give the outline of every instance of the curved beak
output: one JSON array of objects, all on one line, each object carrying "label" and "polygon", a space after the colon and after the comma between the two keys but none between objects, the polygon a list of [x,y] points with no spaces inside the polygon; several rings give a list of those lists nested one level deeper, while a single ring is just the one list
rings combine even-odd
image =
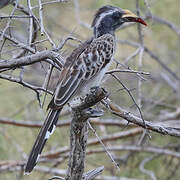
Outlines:
[{"label": "curved beak", "polygon": [[124,13],[122,16],[122,18],[126,20],[126,22],[135,22],[140,23],[146,26],[147,26],[146,22],[141,18],[136,15],[130,11],[126,9],[123,9]]}]

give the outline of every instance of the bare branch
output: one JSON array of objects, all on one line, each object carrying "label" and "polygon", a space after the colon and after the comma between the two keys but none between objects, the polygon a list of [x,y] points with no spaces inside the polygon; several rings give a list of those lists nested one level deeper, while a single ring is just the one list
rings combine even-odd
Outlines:
[{"label": "bare branch", "polygon": [[[135,128],[125,131],[119,132],[112,134],[111,134],[104,136],[101,137],[101,141],[105,143],[105,142],[112,141],[123,138],[132,137],[130,136],[135,136],[143,132],[143,129],[141,128]],[[99,142],[99,139],[89,139],[88,141],[88,145],[94,145],[99,144],[100,140]]]},{"label": "bare branch", "polygon": [[[3,31],[0,37],[0,41],[2,41],[4,36],[4,35],[9,27],[11,22],[11,19],[9,19],[6,25],[6,26]],[[16,0],[16,4],[11,13],[11,16],[15,14],[14,13],[17,8],[18,0]]]},{"label": "bare branch", "polygon": [[144,124],[145,129],[146,129],[146,125],[143,117],[141,109],[136,102],[133,96],[130,91],[121,81],[116,75],[112,74],[110,75],[115,78],[122,86],[127,92],[131,98],[138,110],[140,114],[142,120]]},{"label": "bare branch", "polygon": [[[145,128],[144,124],[142,119],[136,116],[131,113],[124,110],[122,108],[115,104],[110,101],[103,101],[103,104],[107,106],[113,114],[114,114],[124,119],[125,119],[130,122],[140,126],[144,128]],[[147,121],[145,121],[146,127],[146,128],[153,131],[164,135],[168,135],[178,137],[180,137],[180,131],[176,129],[171,127],[167,127],[162,124],[158,124]]]},{"label": "bare branch", "polygon": [[[43,6],[56,3],[68,2],[68,0],[56,0],[52,1],[54,0],[51,1],[42,3],[42,7]],[[31,7],[34,9],[35,8],[39,8],[38,4],[37,6]]]},{"label": "bare branch", "polygon": [[139,71],[126,69],[113,69],[108,71],[107,70],[106,74],[110,74],[118,72],[128,73],[132,73],[144,75],[150,75],[150,73],[148,72]]},{"label": "bare branch", "polygon": [[104,166],[100,166],[102,167],[99,167],[93,170],[89,171],[83,175],[83,178],[86,180],[90,180],[95,178],[100,174],[101,174],[104,169]]},{"label": "bare branch", "polygon": [[16,15],[14,15],[2,16],[1,14],[0,19],[10,19],[8,18],[13,19],[24,19],[22,18],[28,19],[26,18],[30,19],[28,18],[34,18],[31,16],[25,16],[21,15],[23,16],[19,15],[20,16]]},{"label": "bare branch", "polygon": [[147,19],[151,19],[156,22],[160,24],[168,26],[171,30],[173,30],[179,37],[180,35],[180,27],[176,26],[176,25],[169,21],[159,17],[151,14],[147,14],[146,17]]},{"label": "bare branch", "polygon": [[[175,72],[174,72],[164,63],[163,62],[160,58],[161,57],[159,57],[152,52],[149,48],[145,46],[144,49],[145,52],[153,59],[158,63],[169,73],[177,80],[180,81],[180,76],[179,78]],[[123,44],[127,44],[133,47],[140,47],[140,44],[136,42],[125,40],[118,40],[119,43]]]},{"label": "bare branch", "polygon": [[115,160],[114,159],[112,155],[107,149],[102,140],[98,135],[95,130],[91,125],[89,121],[88,124],[88,125],[91,130],[92,130],[96,137],[98,141],[99,143],[100,141],[100,143],[104,149],[106,153],[109,157],[112,162],[117,169],[120,170],[119,166]]},{"label": "bare branch", "polygon": [[90,25],[81,21],[79,11],[80,13],[79,1],[78,0],[74,0],[75,12],[75,16],[76,18],[78,23],[84,27],[88,28],[89,29],[90,29]]},{"label": "bare branch", "polygon": [[[168,149],[158,147],[148,146],[150,145],[146,146],[141,146],[127,145],[123,144],[125,145],[120,145],[114,146],[107,148],[109,151],[119,152],[120,151],[126,151],[142,153],[142,152],[149,153],[153,153],[158,155],[162,155],[169,156],[179,159],[180,159],[180,153],[178,152],[172,151]],[[95,149],[89,150],[87,151],[87,155],[93,154],[96,153],[103,153],[105,152],[103,148],[97,148]]]},{"label": "bare branch", "polygon": [[41,0],[38,0],[39,4],[39,15],[40,21],[40,25],[41,37],[44,33],[44,29],[43,16],[43,9]]},{"label": "bare branch", "polygon": [[[43,124],[43,122],[23,121],[25,120],[17,121],[9,118],[3,117],[1,117],[0,120],[0,124],[4,124],[11,125],[19,127],[34,128],[40,128]],[[115,126],[117,127],[117,126],[121,127],[127,125],[127,121],[124,120],[120,121],[117,119],[101,119],[99,120],[95,119],[91,119],[91,123],[95,125]],[[107,136],[102,137],[105,142],[111,139],[118,138],[118,135],[120,139],[125,133],[124,131],[122,134],[117,133]],[[58,122],[57,127],[60,127],[69,126],[71,121],[69,120],[62,120]],[[92,140],[93,143],[96,144],[96,140]],[[132,126],[134,125],[130,123],[128,126]],[[174,122],[174,124],[179,122],[177,121],[178,122]],[[163,122],[166,123],[166,121]],[[134,136],[136,134],[135,132]],[[127,135],[128,137],[128,132]],[[17,114],[16,112],[15,114]],[[124,137],[126,137],[125,135]],[[19,114],[19,111],[18,112]],[[14,114],[13,115],[14,117]],[[133,133],[132,134],[133,136]]]},{"label": "bare branch", "polygon": [[1,60],[0,63],[0,69],[9,68],[17,68],[21,66],[25,66],[42,61],[45,61],[49,63],[54,65],[55,64],[47,59],[50,58],[48,59],[58,60],[54,63],[58,63],[58,67],[57,68],[59,67],[60,68],[63,66],[64,62],[63,58],[58,54],[50,50],[45,50],[43,51],[35,53],[37,54],[30,55],[16,59],[7,60],[7,61],[5,60]]},{"label": "bare branch", "polygon": [[35,86],[24,81],[18,78],[13,77],[9,75],[1,74],[0,73],[0,78],[3,79],[13,82],[20,84],[23,86],[28,88],[34,91],[39,94],[39,91],[43,91],[47,92],[52,95],[54,94],[52,92],[48,90],[46,91],[47,90],[40,87]]},{"label": "bare branch", "polygon": [[[93,117],[97,117],[102,115],[101,113],[94,111],[90,110],[89,108],[97,103],[107,96],[107,92],[103,90],[105,89],[96,88],[92,88],[94,89],[91,89],[91,94],[87,95],[82,103],[73,107],[73,118],[71,123],[70,138],[70,154],[68,166],[68,170],[66,178],[68,180],[76,179],[81,180],[83,175],[84,169],[85,158],[87,142],[88,134],[88,124],[87,122],[88,118]],[[97,177],[98,173],[96,173]]]},{"label": "bare branch", "polygon": [[153,180],[157,180],[157,179],[153,171],[149,170],[148,170],[144,168],[145,164],[152,160],[154,157],[154,156],[146,158],[140,163],[139,167],[141,171],[145,174],[146,174]]},{"label": "bare branch", "polygon": [[6,34],[3,34],[5,35],[2,34],[4,33],[0,31],[0,35],[2,35],[3,35],[3,37],[6,39],[7,39],[12,42],[19,47],[23,49],[25,49],[32,53],[36,53],[35,49],[19,41],[13,37]]}]

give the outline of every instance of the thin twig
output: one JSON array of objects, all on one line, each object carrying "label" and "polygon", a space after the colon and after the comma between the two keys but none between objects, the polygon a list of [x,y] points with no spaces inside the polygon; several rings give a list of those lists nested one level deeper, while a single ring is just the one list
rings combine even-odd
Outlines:
[{"label": "thin twig", "polygon": [[[28,28],[29,32],[28,45],[31,46],[32,39],[33,33],[33,19],[29,19],[29,30]],[[33,17],[32,13],[31,0],[28,0],[27,3],[29,12],[29,16],[30,15]]]},{"label": "thin twig", "polygon": [[116,75],[112,74],[110,75],[115,78],[122,86],[127,92],[133,101],[139,112],[142,120],[144,124],[145,129],[146,127],[146,126],[142,113],[140,108],[136,102],[133,96],[129,90],[121,81]]},{"label": "thin twig", "polygon": [[44,33],[44,29],[43,16],[43,8],[41,0],[38,0],[39,4],[39,13],[40,23],[40,27],[41,37]]},{"label": "thin twig", "polygon": [[74,7],[75,11],[75,16],[78,23],[84,27],[87,27],[85,28],[90,29],[90,25],[81,21],[79,11],[80,13],[79,1],[77,0],[72,1],[74,2],[74,5],[75,9]]},{"label": "thin twig", "polygon": [[[55,3],[68,2],[68,0],[55,0],[53,1],[51,1],[42,3],[41,2],[42,6],[53,4]],[[39,8],[38,4],[37,6],[31,7],[34,8],[32,9]]]},{"label": "thin twig", "polygon": [[[9,19],[6,25],[6,26],[3,31],[0,37],[0,41],[2,41],[4,36],[4,35],[9,27],[11,22],[11,19]],[[14,13],[17,8],[18,0],[16,0],[16,4],[11,13],[10,16],[14,15]]]},{"label": "thin twig", "polygon": [[29,18],[33,18],[33,16],[25,16],[21,15],[23,16],[19,15],[11,15],[7,16],[0,16],[0,19],[10,19],[8,18],[13,19],[21,19],[25,18],[25,19]]},{"label": "thin twig", "polygon": [[145,169],[144,167],[146,163],[149,163],[147,162],[151,161],[156,157],[158,156],[156,155],[149,157],[144,159],[140,164],[139,167],[142,172],[147,175],[152,179],[150,180],[157,180],[157,179],[153,171]]},{"label": "thin twig", "polygon": [[150,75],[150,73],[149,72],[139,71],[127,69],[113,69],[108,71],[107,70],[106,74],[110,74],[118,72],[127,73],[132,73],[144,75]]},{"label": "thin twig", "polygon": [[109,152],[104,144],[99,136],[96,132],[95,130],[91,125],[89,121],[88,120],[88,125],[89,127],[93,132],[100,143],[109,157],[112,162],[117,169],[120,170],[119,166],[115,160],[114,159],[110,152]]},{"label": "thin twig", "polygon": [[54,94],[52,92],[48,90],[46,91],[47,90],[40,87],[35,86],[24,81],[18,78],[13,77],[8,75],[2,74],[0,74],[0,78],[3,79],[13,82],[21,84],[21,85],[34,91],[39,94],[39,91],[43,91],[47,92],[52,95]]}]

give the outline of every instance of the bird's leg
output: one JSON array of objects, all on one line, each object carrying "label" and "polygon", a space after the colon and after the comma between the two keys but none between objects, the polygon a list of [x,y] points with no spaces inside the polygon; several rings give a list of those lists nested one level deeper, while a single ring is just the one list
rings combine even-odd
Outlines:
[{"label": "bird's leg", "polygon": [[98,92],[99,89],[102,89],[103,90],[105,94],[107,94],[106,96],[110,95],[108,93],[108,91],[106,91],[106,89],[102,87],[96,86],[93,87],[91,87],[90,90],[91,93],[94,94],[97,92]]}]

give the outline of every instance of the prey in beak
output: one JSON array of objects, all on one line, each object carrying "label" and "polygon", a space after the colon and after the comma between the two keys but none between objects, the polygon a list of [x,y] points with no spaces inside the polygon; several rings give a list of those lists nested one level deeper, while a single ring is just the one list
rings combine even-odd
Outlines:
[{"label": "prey in beak", "polygon": [[140,23],[146,26],[147,26],[146,22],[141,18],[136,15],[130,11],[125,9],[123,9],[124,13],[122,16],[122,17],[125,21],[126,22],[135,22]]}]

